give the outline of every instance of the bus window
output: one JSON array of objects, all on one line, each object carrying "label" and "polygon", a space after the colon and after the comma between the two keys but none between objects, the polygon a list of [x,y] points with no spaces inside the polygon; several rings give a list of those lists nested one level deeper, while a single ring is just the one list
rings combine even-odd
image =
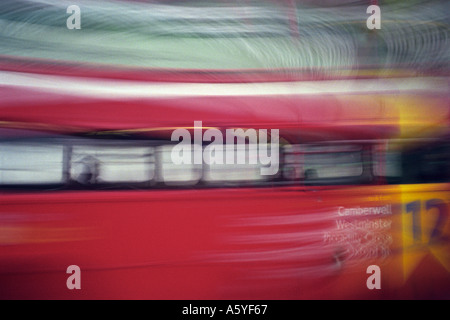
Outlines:
[{"label": "bus window", "polygon": [[318,153],[310,153],[304,155],[304,163],[303,170],[305,179],[345,178],[350,177],[357,177],[362,175],[363,170],[361,152],[342,152],[322,153]]},{"label": "bus window", "polygon": [[70,174],[72,179],[82,184],[122,183],[136,183],[147,182],[153,179],[155,174],[155,165],[153,148],[140,146],[124,146],[78,145],[72,147]]},{"label": "bus window", "polygon": [[158,161],[159,165],[158,176],[158,181],[164,182],[164,184],[169,185],[177,186],[190,185],[194,185],[201,179],[202,173],[202,165],[193,164],[193,154],[191,151],[191,164],[177,164],[172,161],[172,153],[173,145],[167,145],[158,147]]},{"label": "bus window", "polygon": [[53,145],[41,143],[23,142],[5,143],[0,143],[0,184],[5,185],[13,185],[28,184],[32,185],[43,184],[60,184],[64,182],[63,166],[64,150],[63,145]]},{"label": "bus window", "polygon": [[300,151],[300,145],[287,145],[283,147],[283,153],[284,161],[282,169],[282,174],[284,179],[291,180],[298,180],[303,177],[301,161],[302,157]]},{"label": "bus window", "polygon": [[441,183],[450,181],[450,143],[434,142],[411,150],[405,151],[402,155],[403,183]]},{"label": "bus window", "polygon": [[382,144],[374,146],[373,151],[373,172],[375,176],[380,177],[385,177],[388,183],[398,183],[402,175],[402,165],[401,152],[398,145],[388,145]]},{"label": "bus window", "polygon": [[255,182],[265,180],[270,176],[266,175],[262,175],[261,170],[263,166],[258,158],[258,145],[235,145],[233,150],[234,160],[227,165],[225,153],[229,154],[229,150],[225,152],[226,148],[223,148],[223,156],[221,160],[222,163],[212,163],[205,166],[204,176],[203,180],[210,183],[221,182]]},{"label": "bus window", "polygon": [[286,146],[284,149],[284,155],[283,178],[291,180],[299,180],[305,183],[332,184],[359,182],[363,176],[364,168],[363,151],[361,146],[351,145],[336,145],[300,145]]}]

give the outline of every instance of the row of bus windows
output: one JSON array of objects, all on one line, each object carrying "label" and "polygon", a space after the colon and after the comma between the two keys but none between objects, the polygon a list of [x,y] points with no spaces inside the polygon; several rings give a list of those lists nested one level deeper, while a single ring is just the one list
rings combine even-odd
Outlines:
[{"label": "row of bus windows", "polygon": [[[195,184],[200,181],[208,183],[225,182],[260,182],[277,179],[292,180],[307,180],[361,176],[363,168],[361,154],[361,148],[345,146],[329,148],[325,147],[314,147],[286,146],[281,150],[280,159],[272,157],[271,160],[277,162],[274,166],[279,169],[276,175],[264,175],[261,169],[268,166],[258,161],[251,162],[248,148],[244,151],[245,157],[244,164],[240,164],[236,161],[232,164],[175,164],[172,158],[172,145],[162,145],[158,146],[98,144],[94,145],[71,145],[27,142],[13,143],[0,143],[0,183],[4,185],[41,184],[57,184],[73,182],[85,185],[116,183],[155,183],[162,182],[168,185],[184,185]],[[239,152],[235,146],[235,153]]]},{"label": "row of bus windows", "polygon": [[113,183],[130,183],[163,182],[167,184],[196,184],[199,180],[212,181],[252,181],[265,180],[269,176],[261,176],[260,171],[261,165],[257,164],[214,165],[176,164],[171,160],[172,146],[168,145],[155,147],[142,146],[80,145],[69,146],[26,143],[0,143],[0,183],[4,185],[25,184],[58,184],[70,181],[86,185]]},{"label": "row of bus windows", "polygon": [[449,171],[449,155],[448,148],[432,152],[413,152],[405,158],[398,152],[385,152],[377,146],[364,147],[360,145],[345,144],[341,145],[332,144],[314,145],[289,145],[281,147],[277,175],[262,175],[261,163],[249,164],[249,153],[246,152],[245,164],[175,164],[171,157],[173,145],[161,145],[157,146],[116,144],[65,144],[22,142],[1,142],[0,147],[0,185],[24,185],[65,184],[70,182],[83,185],[124,184],[137,184],[194,185],[201,181],[208,184],[233,182],[238,183],[262,183],[266,181],[317,182],[323,184],[360,183],[371,181],[378,176],[383,176],[389,179],[397,179],[401,177],[408,183],[433,182],[437,179],[446,181],[450,178]]}]

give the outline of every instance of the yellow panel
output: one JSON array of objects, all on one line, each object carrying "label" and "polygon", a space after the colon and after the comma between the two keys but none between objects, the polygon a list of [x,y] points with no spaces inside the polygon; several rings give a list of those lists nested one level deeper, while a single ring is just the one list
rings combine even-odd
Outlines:
[{"label": "yellow panel", "polygon": [[428,255],[432,255],[436,260],[440,264],[450,272],[450,244],[447,239],[450,235],[450,224],[448,223],[449,205],[450,201],[449,184],[424,184],[420,185],[401,185],[402,214],[403,273],[405,282],[417,268],[421,261]]}]

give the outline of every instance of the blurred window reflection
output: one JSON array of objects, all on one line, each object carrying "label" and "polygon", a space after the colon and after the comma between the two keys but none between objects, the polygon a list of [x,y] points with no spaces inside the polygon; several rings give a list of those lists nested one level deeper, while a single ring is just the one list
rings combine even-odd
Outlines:
[{"label": "blurred window reflection", "polygon": [[29,142],[15,142],[13,143],[0,143],[0,184],[54,184],[63,183],[63,145],[37,144]]},{"label": "blurred window reflection", "polygon": [[285,155],[284,159],[285,163],[283,174],[284,178],[292,180],[300,179],[306,181],[310,181],[322,179],[350,178],[359,177],[363,174],[362,148],[360,146],[346,145],[315,146],[307,145],[291,145],[284,148]]},{"label": "blurred window reflection", "polygon": [[400,178],[402,175],[402,167],[401,163],[402,159],[400,150],[397,150],[398,146],[395,145],[385,149],[383,145],[378,145],[373,148],[374,156],[373,154],[374,164],[373,169],[374,175],[393,179],[394,178]]},{"label": "blurred window reflection", "polygon": [[70,174],[71,178],[76,181],[83,184],[107,183],[114,182],[120,183],[129,182],[144,182],[152,180],[155,174],[154,148],[138,146],[112,146],[90,145],[88,146],[74,146],[72,150]]},{"label": "blurred window reflection", "polygon": [[[202,166],[193,164],[177,164],[173,163],[171,156],[173,145],[165,145],[158,148],[159,175],[158,180],[163,182],[167,185],[175,185],[179,186],[186,185],[193,185],[197,183],[200,179],[202,175]],[[191,163],[193,163],[193,155],[191,158]]]},{"label": "blurred window reflection", "polygon": [[403,183],[431,183],[450,182],[450,144],[447,142],[439,142],[428,143],[420,147],[404,152],[402,156],[402,165],[404,173],[403,176]]},{"label": "blurred window reflection", "polygon": [[[204,180],[210,183],[221,182],[252,182],[267,180],[270,176],[261,174],[261,168],[264,166],[259,163],[258,154],[258,145],[234,145],[235,164],[225,164],[226,160],[225,155],[225,147],[224,149],[222,161],[224,164],[217,164],[215,163],[205,166]],[[237,152],[245,153],[244,164],[237,164]],[[268,151],[271,147],[267,145]]]}]

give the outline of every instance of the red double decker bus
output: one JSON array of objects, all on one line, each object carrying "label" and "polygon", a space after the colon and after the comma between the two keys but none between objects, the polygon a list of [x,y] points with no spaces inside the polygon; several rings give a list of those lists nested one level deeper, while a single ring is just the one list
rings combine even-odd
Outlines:
[{"label": "red double decker bus", "polygon": [[[151,74],[144,74],[140,81],[130,81],[125,74],[77,76],[20,73],[9,70],[9,85],[2,88],[0,146],[0,297],[4,299],[382,299],[450,298],[449,190],[450,172],[449,113],[446,78],[428,76],[411,78],[399,76],[312,80],[304,79],[285,79],[277,73],[264,74],[265,81],[241,81],[239,73],[228,72],[214,76],[224,81],[211,81],[209,73],[159,73],[157,79],[168,77],[169,82],[154,82]],[[185,129],[194,135],[194,121],[202,121],[202,134],[211,127],[223,133],[228,129],[279,129],[278,170],[274,175],[261,175],[261,164],[174,164],[171,157],[173,130]],[[81,291],[67,288],[67,267],[77,265],[81,273]],[[380,288],[368,288],[368,266],[380,267]]]}]

